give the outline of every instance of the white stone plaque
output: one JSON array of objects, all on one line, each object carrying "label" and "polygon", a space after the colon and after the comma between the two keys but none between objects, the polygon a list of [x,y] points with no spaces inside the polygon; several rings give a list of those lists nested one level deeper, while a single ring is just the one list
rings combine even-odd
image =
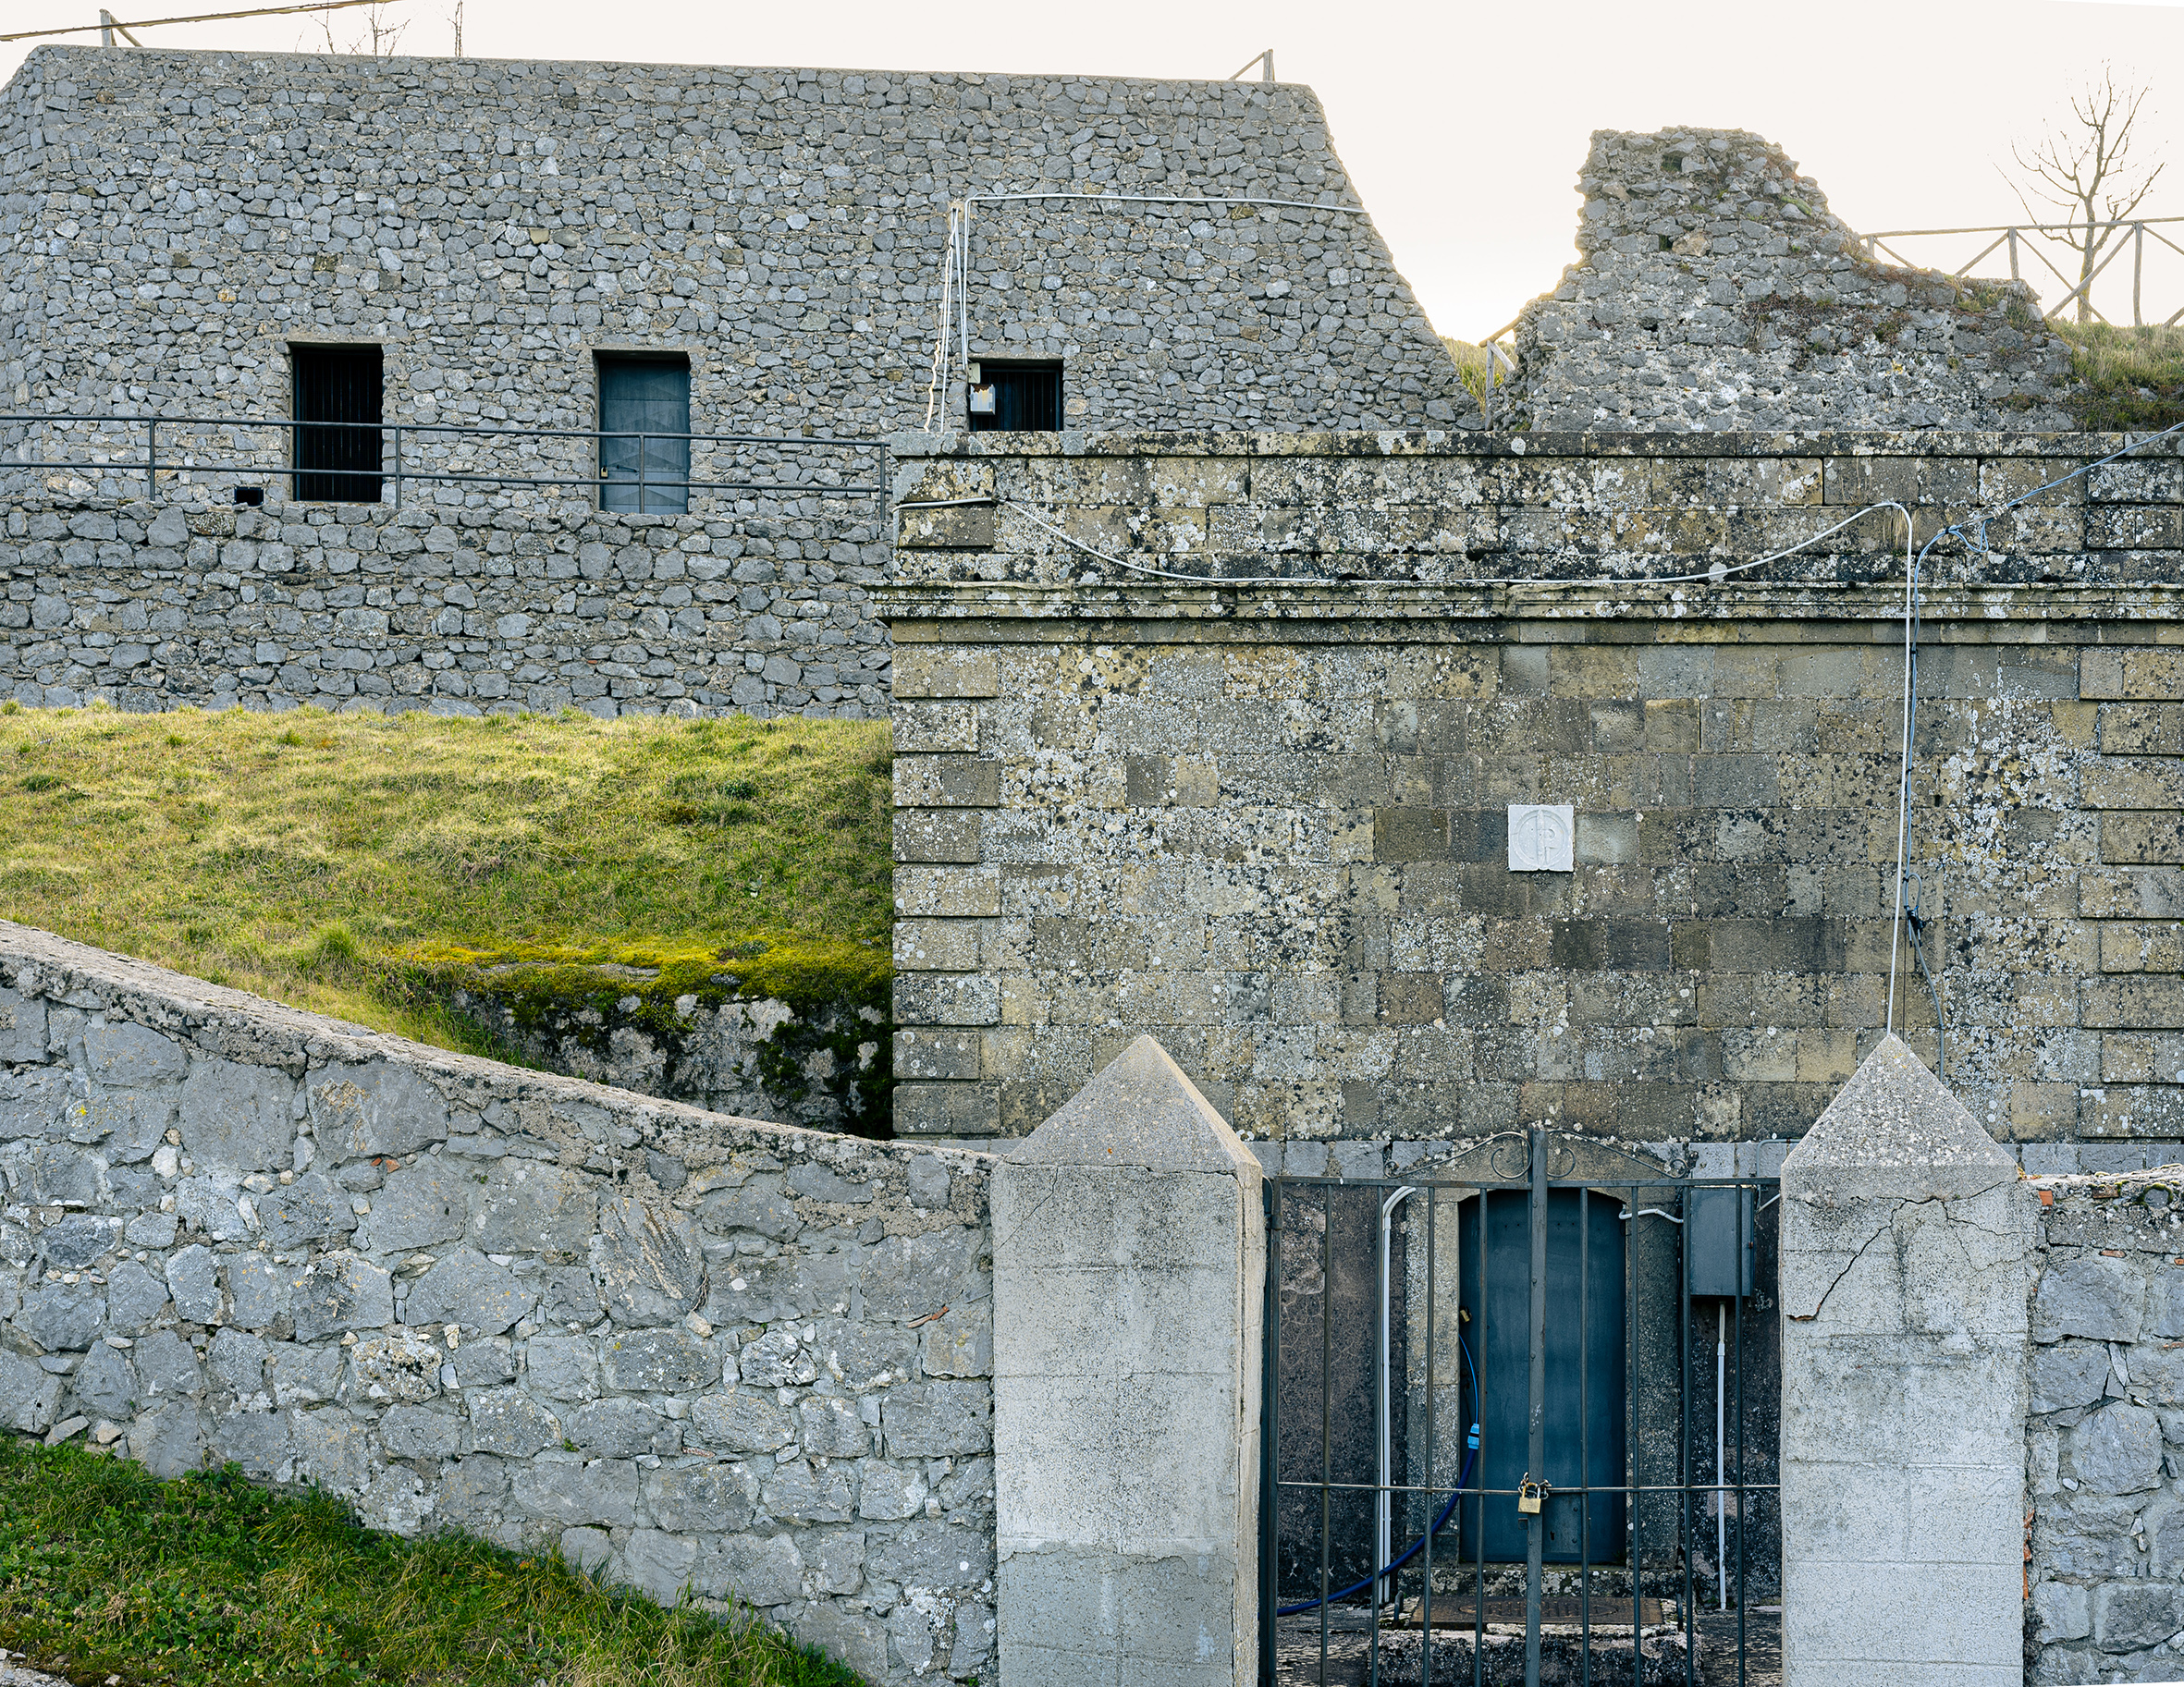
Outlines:
[{"label": "white stone plaque", "polygon": [[1569,873],[1574,870],[1574,805],[1511,804],[1508,809],[1508,868],[1513,872],[1540,872]]}]

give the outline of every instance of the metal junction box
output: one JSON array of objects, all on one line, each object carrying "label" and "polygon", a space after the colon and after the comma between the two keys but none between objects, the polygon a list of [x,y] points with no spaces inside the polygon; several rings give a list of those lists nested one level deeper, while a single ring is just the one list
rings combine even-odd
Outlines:
[{"label": "metal junction box", "polygon": [[1741,1297],[1753,1293],[1755,1253],[1755,1190],[1748,1186],[1693,1187],[1688,1191],[1684,1238],[1687,1295]]}]

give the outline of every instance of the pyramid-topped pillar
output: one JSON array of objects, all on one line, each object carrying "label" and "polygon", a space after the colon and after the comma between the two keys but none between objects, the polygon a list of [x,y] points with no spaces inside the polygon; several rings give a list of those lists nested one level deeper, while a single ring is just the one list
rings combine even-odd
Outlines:
[{"label": "pyramid-topped pillar", "polygon": [[2018,1167],[1896,1036],[1876,1047],[1782,1166],[1781,1280],[1783,1351],[1781,1450],[1785,1687],[1835,1687],[1847,1681],[1885,1681],[1893,1687],[2021,1687],[2028,1271],[2035,1228]]},{"label": "pyramid-topped pillar", "polygon": [[1265,1238],[1259,1164],[1154,1039],[1141,1036],[995,1167],[993,1181],[998,1587],[997,1618],[1001,1687],[1108,1687],[1146,1680],[1186,1687],[1248,1687],[1257,1681],[1258,1448]]}]

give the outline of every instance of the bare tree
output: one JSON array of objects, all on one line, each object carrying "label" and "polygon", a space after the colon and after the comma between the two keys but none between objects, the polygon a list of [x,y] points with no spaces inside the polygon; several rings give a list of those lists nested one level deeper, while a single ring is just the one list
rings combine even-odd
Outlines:
[{"label": "bare tree", "polygon": [[453,56],[459,59],[463,56],[464,0],[456,0],[456,4],[451,13],[447,15],[452,30]]},{"label": "bare tree", "polygon": [[2070,99],[2070,122],[2051,124],[2035,141],[2012,143],[2013,156],[2027,180],[2012,183],[2030,221],[2041,221],[2031,200],[2063,212],[2068,220],[2064,238],[2080,256],[2075,320],[2091,320],[2090,284],[2108,244],[2122,232],[2115,225],[2133,214],[2166,165],[2162,162],[2132,157],[2137,121],[2149,91],[2144,85],[2117,85],[2111,67],[2104,63],[2099,78]]},{"label": "bare tree", "polygon": [[386,4],[374,4],[364,8],[365,31],[344,45],[337,42],[330,24],[330,13],[319,13],[325,50],[326,54],[391,57],[398,54],[399,40],[409,26],[409,19],[394,23],[387,18]]}]

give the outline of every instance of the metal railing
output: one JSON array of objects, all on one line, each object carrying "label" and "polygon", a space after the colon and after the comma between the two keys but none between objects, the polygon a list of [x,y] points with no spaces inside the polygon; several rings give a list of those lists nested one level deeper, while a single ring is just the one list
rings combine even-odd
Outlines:
[{"label": "metal railing", "polygon": [[[1260,1681],[1267,1687],[1344,1681],[1364,1687],[1503,1687],[1552,1681],[1694,1686],[1767,1678],[1779,1657],[1779,1517],[1772,1429],[1778,1374],[1767,1306],[1773,1279],[1773,1180],[1685,1178],[1625,1169],[1607,1176],[1549,1175],[1559,1146],[1536,1130],[1509,1174],[1365,1180],[1270,1178],[1262,1465]],[[1723,1236],[1742,1231],[1743,1276],[1724,1263]]]},{"label": "metal railing", "polygon": [[[1873,232],[1859,236],[1869,261],[1878,262],[1883,251],[1907,268],[1926,268],[1886,242],[1914,238],[1994,236],[1969,261],[1947,274],[1959,280],[1969,279],[1974,268],[2006,247],[2011,280],[2023,280],[2021,255],[2030,253],[2067,289],[2061,300],[2043,312],[2049,322],[2081,300],[2104,324],[2111,320],[2092,304],[2091,287],[2127,249],[2131,253],[2131,325],[2148,326],[2141,309],[2147,238],[2184,257],[2184,248],[2158,230],[2184,223],[2184,217],[2117,219],[2094,225],[2097,262],[2092,272],[2075,283],[2047,255],[2042,246],[2054,243],[2076,251],[2065,235],[2087,236],[2088,225],[2028,223],[1972,227],[1909,229]],[[2184,308],[2179,308],[2160,324],[2166,327],[2184,320]]]},{"label": "metal railing", "polygon": [[[616,491],[633,491],[637,506],[625,513],[683,513],[656,506],[680,494],[683,506],[697,493],[877,497],[883,491],[879,440],[798,434],[632,433],[595,429],[532,428],[409,422],[335,422],[287,418],[214,416],[154,416],[83,412],[0,414],[0,429],[120,429],[115,449],[141,448],[141,456],[115,457],[92,444],[72,455],[21,451],[0,459],[0,471],[31,471],[142,479],[146,496],[157,502],[163,484],[234,478],[348,483],[357,496],[297,501],[381,502],[379,483],[391,483],[397,508],[408,483],[542,489],[584,488],[603,506]],[[649,446],[681,446],[693,459],[700,449],[773,458],[804,452],[872,452],[870,480],[843,479],[841,470],[820,466],[800,479],[706,478],[650,472]],[[545,442],[578,442],[566,456],[591,458],[591,466],[560,472],[509,472],[497,467],[420,467],[416,457],[437,442],[473,441],[494,446],[528,445],[534,458]],[[343,434],[373,434],[382,442],[381,467],[305,461],[306,445]],[[270,449],[222,441],[191,448],[188,430],[267,431],[287,439]],[[633,446],[635,461],[630,469],[605,461],[609,444]]]}]

